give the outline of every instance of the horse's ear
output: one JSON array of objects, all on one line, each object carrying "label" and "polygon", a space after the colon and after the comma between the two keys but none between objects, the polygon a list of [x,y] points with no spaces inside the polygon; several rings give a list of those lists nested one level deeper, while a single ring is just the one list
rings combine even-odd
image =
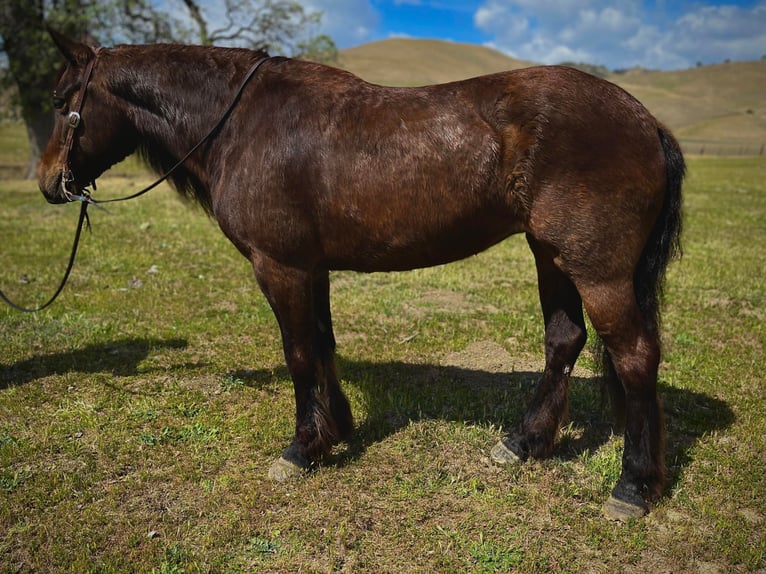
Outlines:
[{"label": "horse's ear", "polygon": [[101,48],[101,43],[93,36],[89,34],[85,37],[85,41],[86,45],[93,49]]},{"label": "horse's ear", "polygon": [[49,27],[48,32],[53,41],[60,51],[69,62],[77,64],[82,64],[86,63],[93,53],[93,49],[87,45],[73,40],[53,29]]}]

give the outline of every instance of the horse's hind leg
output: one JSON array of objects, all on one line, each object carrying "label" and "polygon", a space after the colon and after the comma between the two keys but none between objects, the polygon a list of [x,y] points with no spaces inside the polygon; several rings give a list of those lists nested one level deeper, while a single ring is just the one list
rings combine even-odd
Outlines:
[{"label": "horse's hind leg", "polygon": [[325,352],[331,355],[335,350],[336,346],[336,342],[333,329],[330,304],[330,294],[329,273],[326,271],[315,271],[313,286],[313,293],[314,309],[317,321],[317,332],[321,346],[325,349]]},{"label": "horse's hind leg", "polygon": [[270,478],[284,480],[319,461],[333,445],[348,437],[354,425],[349,405],[338,384],[333,357],[334,339],[329,321],[329,287],[327,276],[314,275],[306,271],[284,266],[264,256],[256,255],[252,258],[256,277],[275,314],[280,327],[286,363],[293,382],[296,406],[295,434],[292,442],[269,471]]},{"label": "horse's hind leg", "polygon": [[553,256],[547,247],[528,234],[527,239],[534,254],[537,268],[539,293],[545,324],[545,368],[533,399],[527,410],[518,433],[512,433],[498,443],[492,450],[491,455],[494,460],[501,463],[524,459],[528,457],[541,458],[551,455],[558,430],[567,412],[567,399],[570,374],[586,340],[586,330],[583,315],[581,298],[574,285],[554,263]]},{"label": "horse's hind leg", "polygon": [[580,286],[580,290],[586,310],[596,331],[602,339],[611,359],[614,372],[624,388],[625,422],[624,445],[621,476],[605,506],[605,512],[610,518],[623,519],[642,516],[647,510],[645,499],[653,500],[661,495],[664,482],[663,421],[657,394],[657,376],[660,354],[659,336],[655,326],[643,316],[637,303],[632,279],[620,282]]}]

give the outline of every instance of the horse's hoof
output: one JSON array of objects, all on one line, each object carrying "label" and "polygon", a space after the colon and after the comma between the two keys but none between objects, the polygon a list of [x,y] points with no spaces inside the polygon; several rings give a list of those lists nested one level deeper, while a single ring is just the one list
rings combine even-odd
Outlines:
[{"label": "horse's hoof", "polygon": [[516,452],[523,452],[515,437],[507,437],[500,440],[490,451],[490,457],[492,461],[500,465],[517,464],[523,462],[522,457]]},{"label": "horse's hoof", "polygon": [[637,504],[629,502],[610,496],[603,507],[603,513],[608,519],[617,521],[626,522],[630,519],[640,519],[648,513],[648,507],[644,504]]},{"label": "horse's hoof", "polygon": [[269,470],[268,475],[271,480],[278,482],[284,482],[301,476],[305,473],[306,469],[303,467],[282,457],[281,457],[274,462]]}]

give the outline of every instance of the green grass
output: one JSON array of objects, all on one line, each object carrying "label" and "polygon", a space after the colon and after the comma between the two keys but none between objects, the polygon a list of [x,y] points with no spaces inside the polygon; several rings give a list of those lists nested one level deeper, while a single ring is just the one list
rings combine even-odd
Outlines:
[{"label": "green grass", "polygon": [[[518,423],[542,364],[542,329],[532,257],[518,236],[479,256],[449,266],[398,274],[334,274],[332,284],[341,376],[356,415],[357,433],[350,443],[337,448],[326,465],[303,479],[283,486],[268,482],[266,469],[291,437],[293,401],[275,322],[244,261],[200,210],[185,205],[165,187],[133,202],[91,210],[92,232],[85,235],[70,284],[52,309],[30,316],[0,307],[0,572],[506,572],[699,572],[755,572],[766,568],[766,425],[761,367],[765,359],[766,160],[692,159],[686,189],[685,258],[669,272],[660,388],[667,415],[669,486],[648,519],[619,525],[601,518],[601,506],[619,474],[622,438],[614,435],[586,352],[574,376],[570,417],[554,458],[504,470],[489,463],[488,451],[506,428]],[[28,305],[48,297],[65,265],[78,208],[47,205],[31,182],[2,180],[0,288]],[[130,193],[149,178],[131,167],[100,182],[100,195]]]}]

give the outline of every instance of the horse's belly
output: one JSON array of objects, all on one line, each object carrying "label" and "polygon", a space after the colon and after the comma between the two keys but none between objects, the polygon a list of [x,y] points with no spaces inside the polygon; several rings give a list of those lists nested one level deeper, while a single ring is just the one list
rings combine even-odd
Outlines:
[{"label": "horse's belly", "polygon": [[418,221],[408,218],[404,221],[385,223],[364,228],[348,228],[339,236],[324,242],[324,255],[328,268],[368,272],[405,270],[433,266],[451,262],[479,253],[522,229],[511,217],[501,215],[496,212],[486,212],[446,223],[431,219]]}]

